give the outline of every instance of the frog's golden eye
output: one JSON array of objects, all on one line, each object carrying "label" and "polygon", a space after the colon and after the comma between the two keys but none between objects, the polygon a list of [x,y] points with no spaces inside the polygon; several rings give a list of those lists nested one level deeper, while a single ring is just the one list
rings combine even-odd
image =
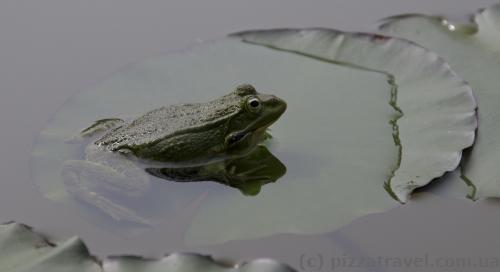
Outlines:
[{"label": "frog's golden eye", "polygon": [[261,101],[257,98],[253,97],[248,99],[246,105],[247,103],[247,109],[251,112],[258,112],[260,109],[262,105]]}]

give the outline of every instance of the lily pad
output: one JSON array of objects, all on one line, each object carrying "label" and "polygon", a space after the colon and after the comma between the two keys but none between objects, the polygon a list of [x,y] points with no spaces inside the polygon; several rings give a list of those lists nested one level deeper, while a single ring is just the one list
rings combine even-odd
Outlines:
[{"label": "lily pad", "polygon": [[[344,100],[331,100],[329,123],[336,127],[336,135],[331,137],[328,152],[332,152],[331,177],[335,182],[335,189],[328,189],[331,183],[309,189],[311,182],[301,183],[285,192],[275,191],[271,194],[261,196],[258,203],[229,196],[212,201],[211,205],[205,205],[194,219],[187,236],[188,242],[214,243],[235,239],[260,237],[281,231],[296,233],[316,233],[326,230],[321,226],[339,226],[353,218],[351,210],[362,210],[367,208],[367,201],[356,198],[364,190],[373,185],[368,179],[378,186],[387,180],[388,191],[401,201],[406,201],[412,190],[424,185],[445,172],[455,169],[461,159],[462,149],[472,145],[476,124],[475,111],[476,105],[469,86],[448,67],[436,54],[407,41],[374,35],[346,33],[328,29],[287,30],[250,31],[233,35],[249,43],[262,45],[294,55],[300,55],[332,64],[341,64],[377,72],[388,76],[392,89],[390,103],[396,112],[388,122],[392,124],[394,140],[399,147],[400,164],[393,166],[394,175],[383,180],[376,176],[359,179],[359,171],[378,160],[374,157],[365,162],[366,156],[372,152],[369,139],[357,138],[357,143],[341,149],[344,143],[336,140],[344,133],[355,136],[351,129],[343,126],[336,113],[348,117],[351,124],[366,124],[366,115],[359,119],[350,110],[362,112],[368,110],[367,105],[359,100],[351,105],[347,99],[351,94],[359,98],[373,95],[373,89],[344,91],[334,84],[332,92],[338,93]],[[279,201],[290,197],[300,200],[307,199],[302,205],[284,205]],[[236,212],[252,216],[222,224],[220,217],[237,218]],[[358,192],[349,190],[350,186],[359,186]],[[336,224],[319,223],[334,219]],[[302,223],[297,223],[292,218],[302,218]],[[372,193],[364,197],[375,198]],[[260,222],[256,226],[251,222]],[[292,172],[294,167],[288,167]]]},{"label": "lily pad", "polygon": [[500,158],[500,140],[498,136],[500,132],[500,113],[499,109],[500,93],[498,76],[500,72],[500,4],[483,10],[474,15],[470,24],[456,24],[442,17],[421,15],[401,16],[386,19],[381,28],[383,32],[413,40],[440,54],[472,87],[479,104],[478,119],[479,123],[478,134],[475,144],[462,164],[462,178],[469,186],[468,197],[474,199],[489,197],[500,197],[500,169],[498,165]]},{"label": "lily pad", "polygon": [[475,109],[476,104],[469,86],[441,59],[434,53],[408,41],[376,35],[347,33],[330,29],[283,29],[277,30],[250,31],[234,34],[246,42],[266,46],[271,48],[300,54],[332,62],[343,63],[386,73],[392,77],[396,89],[394,94],[398,109],[402,115],[393,125],[400,130],[395,135],[395,141],[400,147],[400,161],[392,176],[386,183],[387,188],[400,202],[406,202],[414,189],[426,185],[433,179],[455,169],[460,161],[463,149],[473,144],[476,125]]},{"label": "lily pad", "polygon": [[90,255],[86,247],[81,240],[75,237],[68,240],[56,246],[45,237],[32,231],[28,226],[16,223],[0,224],[0,271],[43,271],[66,272],[64,271],[86,272],[101,271],[100,267],[95,258]]},{"label": "lily pad", "polygon": [[100,260],[92,256],[85,245],[78,237],[74,237],[58,244],[49,241],[47,237],[35,232],[28,226],[12,222],[0,225],[0,271],[19,272],[39,271],[64,272],[68,271],[83,272],[119,272],[136,271],[153,272],[157,271],[170,272],[195,272],[199,271],[220,272],[260,272],[264,271],[273,272],[294,272],[292,268],[269,259],[256,259],[249,262],[231,265],[219,263],[209,256],[194,254],[174,253],[160,259],[148,259],[135,256],[114,257],[109,259]]},{"label": "lily pad", "polygon": [[[95,88],[81,92],[67,102],[57,113],[40,135],[33,154],[32,169],[35,183],[43,194],[70,207],[79,207],[75,211],[112,232],[127,231],[126,225],[104,220],[98,210],[80,206],[66,192],[59,173],[61,165],[65,160],[81,158],[82,147],[67,144],[63,141],[96,120],[123,115],[134,116],[163,105],[206,101],[224,95],[243,82],[250,83],[263,92],[274,94],[286,100],[288,105],[287,111],[272,127],[273,138],[267,141],[267,148],[286,168],[286,174],[276,182],[265,184],[256,196],[245,196],[239,190],[212,182],[172,182],[152,177],[152,192],[138,199],[146,203],[136,209],[136,213],[152,222],[153,228],[160,227],[171,237],[170,247],[183,248],[177,241],[185,235],[191,245],[214,243],[235,239],[249,239],[280,233],[308,234],[326,232],[337,228],[362,215],[384,211],[398,205],[386,192],[382,185],[398,162],[398,148],[394,143],[392,125],[388,122],[398,117],[399,113],[390,105],[394,88],[390,78],[385,74],[331,63],[243,43],[237,38],[226,38],[214,42],[204,43],[181,52],[152,58],[125,68]],[[182,210],[189,210],[192,214],[184,214]]]},{"label": "lily pad", "polygon": [[[193,47],[184,51],[145,60],[120,71],[94,89],[84,91],[69,100],[57,113],[41,134],[35,148],[32,163],[33,176],[41,191],[49,198],[66,203],[75,202],[66,192],[58,174],[63,161],[71,159],[81,159],[82,147],[67,144],[63,141],[97,119],[137,115],[167,104],[201,102],[227,94],[237,85],[246,82],[267,93],[275,94],[287,101],[288,110],[272,128],[272,138],[266,148],[287,168],[286,173],[279,181],[265,184],[256,196],[244,196],[236,189],[210,182],[170,182],[152,177],[153,191],[139,200],[138,214],[169,230],[173,246],[179,248],[188,245],[191,251],[198,246],[234,240],[258,238],[280,233],[311,234],[328,232],[342,226],[363,215],[384,211],[398,205],[387,192],[404,202],[411,190],[456,167],[461,156],[461,150],[472,143],[476,124],[474,100],[469,87],[434,53],[407,41],[379,36],[314,29],[292,31],[246,32],[246,38],[263,36],[267,39],[278,37],[305,38],[306,43],[312,40],[312,47],[331,52],[338,46],[342,48],[333,60],[317,55],[310,57],[241,42],[241,37],[231,37]],[[103,223],[114,232],[124,228],[123,224]],[[183,209],[191,211],[191,215],[182,214]],[[186,237],[182,244],[177,244],[180,237]]]},{"label": "lily pad", "polygon": [[103,266],[105,272],[134,272],[138,271],[153,272],[197,272],[201,271],[214,272],[294,272],[295,270],[285,265],[270,259],[258,259],[247,262],[232,265],[217,263],[212,257],[195,254],[176,253],[168,256],[159,260],[143,259],[135,257],[123,257],[113,258],[105,262]]}]

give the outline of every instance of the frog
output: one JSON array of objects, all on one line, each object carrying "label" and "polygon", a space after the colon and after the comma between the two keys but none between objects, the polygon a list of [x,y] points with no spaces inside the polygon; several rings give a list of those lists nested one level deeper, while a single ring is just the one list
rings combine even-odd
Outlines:
[{"label": "frog", "polygon": [[103,191],[131,197],[141,197],[150,189],[150,176],[143,165],[168,165],[168,167],[194,167],[243,157],[251,153],[268,135],[268,128],[280,118],[287,108],[286,101],[274,95],[257,92],[256,88],[249,84],[241,84],[227,94],[207,102],[168,105],[154,109],[134,119],[116,118],[107,118],[98,120],[82,131],[69,142],[85,142],[83,160],[68,160],[63,162],[61,174],[66,191],[79,200],[96,207],[117,221],[127,221],[144,225],[152,225],[149,221],[124,205],[115,202],[99,192]]}]

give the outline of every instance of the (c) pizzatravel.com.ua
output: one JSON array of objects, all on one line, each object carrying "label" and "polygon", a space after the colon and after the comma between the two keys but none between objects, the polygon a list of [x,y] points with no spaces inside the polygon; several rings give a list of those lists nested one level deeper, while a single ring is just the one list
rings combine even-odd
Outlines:
[{"label": "(c) pizzatravel.com.ua", "polygon": [[304,253],[300,255],[300,269],[304,271],[347,271],[351,268],[362,268],[366,269],[383,268],[439,268],[447,269],[500,268],[500,257],[494,256],[435,256],[425,253],[419,256],[376,256],[354,257],[344,254],[337,256],[333,255],[329,256],[320,253],[314,254]]}]

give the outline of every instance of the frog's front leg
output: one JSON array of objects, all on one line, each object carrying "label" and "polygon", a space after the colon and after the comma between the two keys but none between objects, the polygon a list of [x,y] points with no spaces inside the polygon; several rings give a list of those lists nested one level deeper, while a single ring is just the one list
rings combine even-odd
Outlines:
[{"label": "frog's front leg", "polygon": [[135,173],[120,172],[109,166],[96,162],[84,160],[69,160],[63,163],[63,168],[61,173],[67,192],[79,199],[98,208],[118,221],[123,220],[129,221],[146,225],[152,225],[149,221],[138,215],[133,211],[114,202],[100,194],[99,191],[106,189],[113,192],[130,196],[138,196],[143,195],[149,186],[149,178],[145,172],[134,165],[127,170],[135,169]]}]

